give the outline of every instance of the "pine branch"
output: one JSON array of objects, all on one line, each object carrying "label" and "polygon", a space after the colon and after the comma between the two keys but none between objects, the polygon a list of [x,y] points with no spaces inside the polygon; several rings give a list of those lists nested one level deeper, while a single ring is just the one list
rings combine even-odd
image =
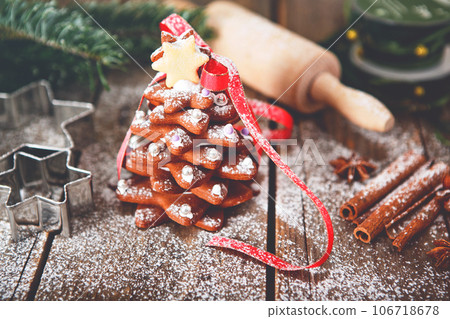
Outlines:
[{"label": "pine branch", "polygon": [[108,3],[103,3],[91,2],[83,5],[84,9],[109,32],[117,35],[122,46],[133,55],[135,59],[148,61],[149,55],[161,45],[159,23],[165,18],[173,13],[177,13],[189,22],[205,40],[212,38],[212,30],[206,26],[206,21],[203,8],[188,9],[177,11],[172,7],[155,1],[151,2],[128,2],[121,4],[115,1]]},{"label": "pine branch", "polygon": [[6,39],[29,40],[42,45],[87,59],[97,61],[106,66],[119,66],[125,62],[124,54],[111,38],[100,29],[92,25],[90,18],[77,11],[73,11],[66,8],[58,8],[55,2],[32,2],[12,0],[3,0],[0,6],[0,22],[1,38]]},{"label": "pine branch", "polygon": [[[102,67],[110,68],[123,66],[128,60],[121,48],[100,28],[92,20],[79,6],[60,8],[55,1],[47,2],[20,0],[0,0],[0,91],[11,91],[34,80],[47,79],[56,87],[62,86],[75,79],[83,83],[89,82],[91,89],[98,80],[107,88],[107,82],[103,75]],[[109,3],[90,3],[82,5],[134,58],[148,63],[150,53],[160,46],[159,22],[169,15],[175,12],[174,8],[154,1],[149,2]],[[206,40],[212,36],[211,29],[206,27],[204,11],[200,8],[178,11]]]}]

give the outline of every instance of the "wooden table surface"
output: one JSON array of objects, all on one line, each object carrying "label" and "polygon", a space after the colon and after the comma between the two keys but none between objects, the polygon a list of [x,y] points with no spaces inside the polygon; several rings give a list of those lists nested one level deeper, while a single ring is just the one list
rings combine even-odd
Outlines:
[{"label": "wooden table surface", "polygon": [[[102,92],[96,100],[95,125],[91,143],[80,154],[78,166],[93,173],[95,212],[71,219],[72,236],[67,238],[57,234],[27,231],[17,243],[10,242],[9,226],[3,217],[0,221],[0,299],[7,300],[243,300],[450,300],[450,271],[436,271],[433,260],[425,255],[436,238],[449,238],[449,220],[441,216],[418,238],[401,253],[396,252],[385,234],[369,245],[357,241],[352,234],[354,226],[338,217],[338,207],[364,185],[358,182],[350,185],[336,177],[328,162],[339,156],[348,156],[354,151],[369,158],[382,168],[408,149],[415,149],[449,163],[450,149],[440,144],[432,132],[432,125],[409,115],[400,116],[394,129],[386,134],[367,132],[352,125],[330,109],[313,116],[296,116],[296,130],[289,147],[280,147],[284,157],[309,187],[318,195],[330,212],[335,230],[334,251],[322,268],[289,273],[275,270],[236,252],[204,247],[213,234],[196,228],[188,228],[171,223],[144,231],[134,227],[133,206],[119,203],[111,186],[116,184],[115,156],[128,127],[141,95],[150,79],[144,72],[136,68],[128,73],[112,72],[109,77],[111,90]],[[320,216],[310,201],[273,164],[261,165],[258,179],[261,189],[260,195],[251,201],[229,212],[225,227],[217,234],[241,240],[260,248],[268,249],[294,264],[303,265],[319,258],[326,246],[325,229]],[[57,93],[58,98],[86,99],[86,95],[71,91]],[[253,97],[258,95],[248,90],[247,95]]]}]

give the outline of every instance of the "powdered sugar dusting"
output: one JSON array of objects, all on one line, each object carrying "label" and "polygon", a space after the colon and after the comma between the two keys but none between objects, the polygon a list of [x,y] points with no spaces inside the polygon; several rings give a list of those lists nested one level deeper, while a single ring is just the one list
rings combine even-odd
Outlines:
[{"label": "powdered sugar dusting", "polygon": [[30,287],[31,281],[33,280],[34,272],[37,266],[39,257],[42,252],[46,237],[45,233],[38,233],[31,227],[20,227],[19,239],[16,243],[11,241],[10,232],[10,226],[8,222],[0,218],[0,299],[3,300],[17,300],[24,299]]},{"label": "powdered sugar dusting", "polygon": [[220,167],[220,171],[224,173],[231,174],[242,174],[249,175],[254,174],[256,168],[254,163],[252,159],[248,156],[242,156],[242,154],[239,154],[237,160],[239,161],[234,165],[229,165],[225,164]]},{"label": "powdered sugar dusting", "polygon": [[210,127],[209,127],[207,131],[208,136],[213,139],[223,139],[228,141],[231,143],[236,143],[239,141],[239,137],[235,131],[234,131],[230,134],[225,135],[224,131],[224,127],[226,126],[220,125],[214,125]]},{"label": "powdered sugar dusting", "polygon": [[213,218],[208,215],[207,215],[203,217],[202,222],[205,226],[212,228],[215,228],[220,227],[221,222],[220,221],[219,219]]},{"label": "powdered sugar dusting", "polygon": [[[305,182],[322,201],[330,213],[335,231],[334,249],[329,260],[319,269],[297,274],[279,273],[276,283],[279,288],[278,298],[285,300],[409,300],[413,299],[424,300],[449,300],[450,273],[436,271],[431,260],[424,254],[433,247],[432,240],[440,237],[449,238],[441,216],[420,238],[412,241],[414,248],[408,245],[402,253],[398,253],[387,236],[383,235],[372,244],[365,244],[357,240],[353,235],[354,225],[341,219],[339,215],[339,206],[363,187],[361,183],[348,184],[334,175],[332,167],[328,164],[324,166],[318,165],[311,155],[302,167],[295,167],[295,171],[305,178]],[[278,236],[277,251],[279,256],[297,265],[310,263],[317,259],[325,249],[326,240],[323,222],[310,200],[289,187],[277,190],[277,202],[281,205],[276,207],[280,230],[285,236]],[[349,156],[352,151],[336,142],[333,137],[322,131],[311,121],[302,121],[300,133],[303,139],[312,138],[324,159],[325,163],[340,156]],[[406,146],[414,144],[414,128],[411,124],[399,123],[404,126],[401,131],[397,126],[390,134],[366,133],[374,141],[376,135],[390,148],[388,156],[376,163],[382,168],[407,150]],[[287,178],[277,173],[278,185],[287,185]],[[303,235],[306,231],[306,246],[304,246]],[[419,149],[418,145],[413,145],[413,149]],[[291,156],[297,152],[293,151]]]},{"label": "powdered sugar dusting", "polygon": [[[84,149],[81,158],[81,167],[92,171],[94,175],[94,198],[97,210],[90,214],[73,220],[73,234],[71,238],[55,237],[36,297],[38,299],[120,299],[187,300],[196,299],[211,300],[215,299],[252,300],[265,298],[265,267],[259,263],[231,252],[203,247],[213,234],[193,227],[185,227],[171,223],[142,232],[134,226],[133,207],[127,204],[120,204],[113,190],[107,187],[117,182],[114,163],[115,153],[129,124],[127,120],[133,112],[126,109],[127,119],[120,119],[121,105],[132,105],[128,108],[134,111],[135,105],[129,101],[138,101],[142,90],[134,83],[123,84],[123,74],[112,82],[112,91],[103,93],[96,115],[97,142]],[[407,249],[401,255],[394,250],[385,236],[370,246],[357,242],[352,234],[353,226],[338,217],[339,201],[360,190],[364,184],[358,183],[350,185],[334,176],[330,166],[318,167],[310,155],[303,166],[293,167],[330,210],[335,228],[335,249],[329,261],[320,270],[291,273],[278,272],[276,276],[277,297],[282,300],[293,299],[325,300],[369,299],[378,300],[398,299],[449,300],[449,273],[435,271],[431,261],[423,257],[425,252],[433,247],[432,239],[447,237],[441,216],[419,240],[413,241],[419,249]],[[325,240],[324,230],[314,206],[306,198],[303,203],[301,192],[278,171],[277,208],[277,255],[293,263],[301,265],[314,260],[324,248]],[[241,240],[260,248],[265,248],[268,177],[266,167],[262,166],[257,179],[264,189],[258,197],[228,212],[228,220],[219,235]],[[396,129],[391,133],[383,135],[356,130],[365,142],[380,145],[386,152],[370,153],[371,147],[361,149],[374,157],[381,168],[408,149],[419,148],[411,129]],[[326,162],[338,156],[350,156],[351,150],[335,142],[338,137],[328,135],[310,121],[304,121],[302,129],[302,138],[313,138]],[[135,83],[143,83],[141,78]]]},{"label": "powdered sugar dusting", "polygon": [[[263,300],[265,296],[265,266],[239,255],[204,246],[214,234],[194,227],[185,227],[171,222],[143,232],[134,226],[133,205],[122,204],[116,199],[115,192],[107,186],[117,183],[115,169],[115,157],[117,149],[129,123],[123,123],[119,130],[111,114],[115,114],[117,105],[140,98],[129,94],[128,85],[123,84],[123,76],[119,76],[116,82],[112,82],[112,91],[103,93],[96,115],[96,126],[104,131],[99,141],[83,150],[80,166],[93,172],[95,212],[73,220],[73,235],[69,238],[55,237],[36,297],[40,300],[113,299],[128,300],[132,299],[147,300],[216,300],[220,299],[235,300]],[[224,213],[228,215],[223,229],[216,234],[245,241],[260,248],[265,248],[266,236],[267,194],[262,193],[250,201]],[[268,178],[266,169],[261,169],[257,180],[267,189]],[[114,131],[123,131],[123,135],[110,133]],[[120,92],[119,97],[113,92]]]},{"label": "powdered sugar dusting", "polygon": [[158,105],[160,106],[156,106],[151,112],[151,115],[160,120],[163,120],[164,118],[164,107],[162,105]]},{"label": "powdered sugar dusting", "polygon": [[209,120],[209,116],[198,109],[190,109],[183,113],[183,115],[179,118],[184,122],[189,122],[195,125],[202,124]]},{"label": "powdered sugar dusting", "polygon": [[[175,149],[181,149],[190,144],[192,144],[192,140],[190,136],[188,135],[186,131],[178,127],[170,131],[167,135],[168,139],[166,140],[170,141],[170,146]],[[173,135],[174,136],[178,136],[179,138],[174,141]]]},{"label": "powdered sugar dusting", "polygon": [[37,144],[50,147],[65,148],[66,146],[66,142],[65,137],[60,127],[54,118],[46,116],[33,118],[32,122],[26,124],[20,128],[12,130],[0,130],[2,135],[0,146],[0,156],[25,143]]},{"label": "powdered sugar dusting", "polygon": [[193,83],[192,81],[186,80],[180,80],[176,82],[173,87],[173,90],[177,91],[186,92],[199,92],[200,90],[200,85],[198,84]]}]

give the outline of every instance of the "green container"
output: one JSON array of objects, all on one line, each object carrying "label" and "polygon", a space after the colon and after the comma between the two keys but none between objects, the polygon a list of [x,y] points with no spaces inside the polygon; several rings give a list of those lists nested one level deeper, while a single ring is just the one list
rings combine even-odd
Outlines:
[{"label": "green container", "polygon": [[414,111],[435,110],[450,105],[450,0],[377,0],[350,0],[349,23],[359,19],[353,27],[358,35],[357,40],[353,42],[348,42],[347,48],[340,53],[344,67],[344,78],[347,83],[373,94],[388,105],[393,111],[404,110]]},{"label": "green container", "polygon": [[361,44],[356,42],[349,48],[348,57],[347,70],[344,71],[346,82],[351,85],[367,91],[380,99],[390,108],[395,111],[407,110],[408,111],[427,111],[448,106],[450,101],[450,46],[446,48],[445,53],[438,64],[424,68],[406,69],[394,69],[389,66],[377,64],[370,60],[365,59],[365,55],[360,56]]},{"label": "green container", "polygon": [[426,67],[437,63],[441,58],[450,34],[450,0],[378,0],[375,4],[373,0],[353,0],[351,8],[351,21],[355,21],[359,17],[361,17],[357,24],[357,28],[362,45],[365,58],[371,60],[376,63],[405,69]]}]

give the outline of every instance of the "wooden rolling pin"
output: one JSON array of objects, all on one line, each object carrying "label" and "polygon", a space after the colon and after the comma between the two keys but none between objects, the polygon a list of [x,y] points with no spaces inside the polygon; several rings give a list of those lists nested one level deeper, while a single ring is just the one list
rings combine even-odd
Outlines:
[{"label": "wooden rolling pin", "polygon": [[224,1],[217,1],[208,5],[206,9],[208,24],[216,30],[217,36],[211,43],[214,51],[231,59],[236,63],[241,77],[245,83],[269,97],[273,98],[293,107],[304,113],[311,113],[321,109],[326,105],[332,106],[355,124],[366,129],[381,132],[387,131],[394,126],[394,118],[387,108],[377,99],[366,93],[344,86],[339,80],[341,73],[340,63],[335,55],[312,42],[272,22],[233,3]]}]

